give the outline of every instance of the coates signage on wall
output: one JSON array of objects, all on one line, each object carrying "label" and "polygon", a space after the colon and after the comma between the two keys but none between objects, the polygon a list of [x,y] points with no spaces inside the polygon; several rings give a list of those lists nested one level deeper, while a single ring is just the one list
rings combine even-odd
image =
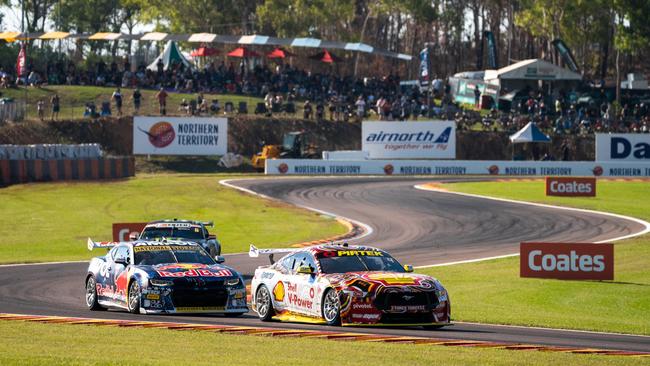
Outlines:
[{"label": "coates signage on wall", "polygon": [[456,126],[454,121],[440,121],[434,122],[430,121],[416,122],[390,122],[364,121],[362,127],[362,150],[368,152],[370,159],[401,158],[456,159]]},{"label": "coates signage on wall", "polygon": [[650,163],[650,134],[596,134],[596,161],[609,161],[646,162]]},{"label": "coates signage on wall", "polygon": [[223,155],[227,153],[227,118],[174,117],[147,117],[135,116],[133,124],[133,154],[170,155]]},{"label": "coates signage on wall", "polygon": [[589,178],[585,177],[581,178],[573,177],[546,177],[546,196],[557,196],[576,197],[581,196],[592,197],[596,197],[596,178]]},{"label": "coates signage on wall", "polygon": [[580,280],[614,280],[614,249],[613,244],[556,243],[520,243],[520,277]]},{"label": "coates signage on wall", "polygon": [[472,161],[450,160],[368,160],[364,159],[334,160],[299,159],[266,159],[265,174],[334,175],[482,175],[505,176],[535,176],[539,177],[552,176],[573,176],[650,177],[650,163],[606,162],[571,162],[549,161]]},{"label": "coates signage on wall", "polygon": [[113,223],[112,225],[113,241],[119,242],[128,241],[130,234],[134,233],[139,235],[144,229],[147,223]]}]

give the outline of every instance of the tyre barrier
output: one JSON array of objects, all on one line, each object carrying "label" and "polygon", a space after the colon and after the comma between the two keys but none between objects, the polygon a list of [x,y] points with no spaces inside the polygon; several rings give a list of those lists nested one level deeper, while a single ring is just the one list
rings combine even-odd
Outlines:
[{"label": "tyre barrier", "polygon": [[135,176],[135,162],[133,157],[111,157],[109,158],[83,159],[23,160],[0,160],[0,186],[8,186],[14,184],[28,183],[32,182],[65,181],[102,180],[130,177]]}]

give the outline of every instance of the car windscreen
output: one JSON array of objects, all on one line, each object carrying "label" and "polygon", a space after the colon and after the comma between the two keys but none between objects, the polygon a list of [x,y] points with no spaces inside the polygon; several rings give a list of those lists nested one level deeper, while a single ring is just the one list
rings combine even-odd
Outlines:
[{"label": "car windscreen", "polygon": [[186,246],[165,245],[161,246],[152,246],[134,247],[135,265],[150,265],[176,263],[194,263],[211,265],[217,263],[209,255],[198,246]]},{"label": "car windscreen", "polygon": [[376,252],[382,255],[359,255],[355,254],[351,255],[335,256],[320,256],[318,259],[322,273],[340,273],[364,271],[377,271],[400,272],[406,272],[399,262],[386,253],[382,252]]},{"label": "car windscreen", "polygon": [[152,227],[150,228],[146,228],[141,235],[141,239],[146,239],[148,240],[160,238],[168,238],[191,239],[204,239],[203,232],[202,228],[196,227],[168,227],[160,228]]}]

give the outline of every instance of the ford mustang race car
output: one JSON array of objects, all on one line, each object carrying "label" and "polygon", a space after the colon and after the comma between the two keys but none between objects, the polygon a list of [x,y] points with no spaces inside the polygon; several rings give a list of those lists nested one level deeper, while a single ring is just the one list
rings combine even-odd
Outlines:
[{"label": "ford mustang race car", "polygon": [[197,312],[220,313],[235,316],[248,312],[245,287],[242,276],[231,268],[221,264],[224,257],[211,258],[197,243],[174,240],[119,242],[95,242],[88,238],[88,249],[101,248],[111,248],[106,255],[93,258],[89,265],[85,279],[86,304],[90,310],[101,310],[107,308],[125,309],[132,313],[190,313]]},{"label": "ford mustang race car", "polygon": [[195,242],[199,244],[213,257],[217,256],[221,254],[221,246],[215,235],[208,234],[207,226],[213,227],[213,222],[206,222],[172,219],[174,220],[159,220],[148,223],[138,237],[131,237],[130,240],[159,240],[163,238],[172,239],[176,239]]},{"label": "ford mustang race car", "polygon": [[[266,253],[273,264],[256,269],[251,285],[252,307],[264,322],[273,319],[317,323],[326,323],[330,325],[372,325],[423,326],[427,328],[436,328],[450,324],[450,301],[446,290],[435,278],[411,273],[413,266],[403,266],[386,252],[374,247],[338,245],[322,245],[299,249],[258,249],[252,246],[248,254],[253,258]],[[273,254],[290,252],[274,264]]]}]

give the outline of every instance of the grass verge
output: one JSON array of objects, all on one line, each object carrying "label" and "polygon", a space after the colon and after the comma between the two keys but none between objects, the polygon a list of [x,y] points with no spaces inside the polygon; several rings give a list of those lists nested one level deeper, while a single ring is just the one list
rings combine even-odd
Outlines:
[{"label": "grass verge", "polygon": [[[570,281],[519,278],[519,258],[515,257],[469,264],[428,268],[419,271],[436,276],[449,289],[454,307],[453,316],[455,320],[548,327],[629,333],[650,335],[650,273],[647,269],[647,259],[650,255],[650,235],[622,241],[615,246],[615,281]],[[646,182],[629,182],[598,180],[597,198],[579,198],[545,197],[543,181],[493,182],[445,184],[444,189],[497,197],[606,211],[650,220],[650,211],[642,204],[650,193],[650,184]]]},{"label": "grass verge", "polygon": [[[444,360],[446,365],[466,365],[470,364],[493,365],[646,365],[647,360],[635,357],[583,355],[549,352],[484,349],[422,345],[341,342],[325,340],[234,335],[195,331],[176,331],[157,329],[144,329],[28,323],[9,321],[1,321],[0,329],[4,341],[0,343],[0,365],[32,364],[37,365],[64,365],[129,364],[176,365],[180,364],[209,365],[215,364],[252,366],[274,364],[283,365],[312,363],[316,362],[320,365],[364,364],[371,360],[373,365],[429,365],[434,361]],[[309,356],[309,350],[328,350]]]},{"label": "grass verge", "polygon": [[0,263],[33,262],[88,259],[93,255],[86,249],[85,242],[87,236],[97,240],[110,240],[112,236],[111,224],[115,222],[143,222],[164,218],[184,218],[202,220],[214,220],[216,227],[210,231],[216,233],[222,244],[223,253],[246,252],[251,242],[262,247],[285,246],[292,243],[329,237],[346,232],[346,228],[330,218],[288,205],[251,196],[218,184],[219,179],[238,176],[206,174],[198,175],[158,174],[147,175],[108,184],[100,182],[28,184],[11,186],[0,190],[0,221],[4,222],[0,228]]}]

